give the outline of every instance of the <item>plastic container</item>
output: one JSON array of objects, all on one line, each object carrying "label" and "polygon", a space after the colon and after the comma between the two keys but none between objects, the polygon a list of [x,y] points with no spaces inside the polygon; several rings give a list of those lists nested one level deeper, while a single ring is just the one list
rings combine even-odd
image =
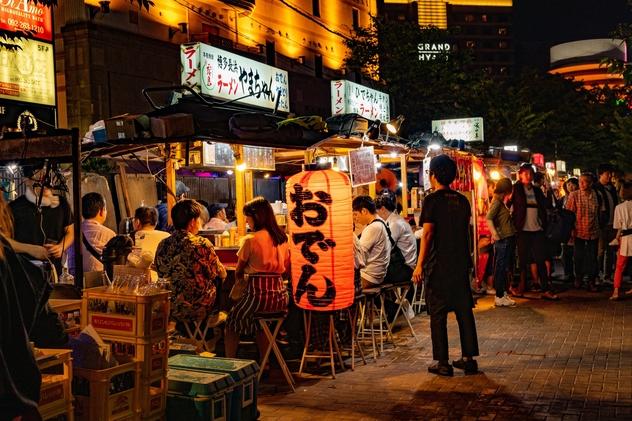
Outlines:
[{"label": "plastic container", "polygon": [[168,364],[170,369],[176,369],[214,373],[229,374],[235,383],[235,387],[230,400],[231,402],[229,411],[231,420],[253,420],[257,418],[257,391],[258,387],[257,376],[259,369],[258,364],[252,360],[245,360],[222,358],[217,357],[209,358],[192,355],[187,355],[181,354],[169,358]]},{"label": "plastic container", "polygon": [[[139,397],[141,416],[144,419],[148,417],[159,416],[164,417],[167,403],[167,378],[165,376],[149,380],[141,380],[139,388]],[[184,418],[175,418],[179,420]]]},{"label": "plastic container", "polygon": [[91,324],[99,334],[143,338],[147,339],[153,336],[165,336],[167,331],[169,311],[168,291],[145,296],[112,293],[107,291],[106,287],[84,289],[81,315],[82,327]]},{"label": "plastic container", "polygon": [[42,377],[42,381],[40,389],[40,399],[38,408],[44,420],[45,419],[50,419],[67,413],[72,410],[72,402],[71,385],[72,371],[71,350],[47,349],[40,349],[41,354],[38,358],[38,364]]},{"label": "plastic container", "polygon": [[167,336],[152,337],[148,339],[123,337],[119,336],[101,335],[102,340],[110,345],[112,354],[118,361],[123,361],[128,362],[134,360],[140,363],[140,376],[141,380],[145,380],[159,376],[166,377],[167,365],[167,361],[169,353],[169,344]]},{"label": "plastic container", "polygon": [[182,418],[191,421],[222,421],[231,419],[229,409],[235,382],[229,374],[211,373],[185,370],[171,369],[168,376],[167,419],[174,419]]}]

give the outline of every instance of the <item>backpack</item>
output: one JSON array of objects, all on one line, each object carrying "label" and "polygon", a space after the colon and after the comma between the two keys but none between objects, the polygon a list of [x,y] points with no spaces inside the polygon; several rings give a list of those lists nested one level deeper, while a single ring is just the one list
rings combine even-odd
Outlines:
[{"label": "backpack", "polygon": [[390,258],[385,278],[385,282],[397,285],[411,282],[411,277],[406,275],[410,272],[405,268],[407,267],[405,259],[403,254],[393,239],[389,228],[384,221],[380,219],[376,219],[370,223],[379,222],[383,224],[386,230],[391,246]]},{"label": "backpack", "polygon": [[572,232],[575,226],[576,216],[574,212],[561,208],[547,210],[547,224],[545,232],[545,237],[552,242],[559,243],[566,243],[570,240]]}]

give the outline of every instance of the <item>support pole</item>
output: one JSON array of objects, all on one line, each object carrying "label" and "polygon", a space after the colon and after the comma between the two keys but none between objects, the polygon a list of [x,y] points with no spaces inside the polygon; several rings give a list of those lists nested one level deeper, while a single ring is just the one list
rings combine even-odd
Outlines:
[{"label": "support pole", "polygon": [[167,199],[168,221],[168,225],[172,226],[171,211],[176,202],[176,181],[175,158],[172,157],[173,149],[171,144],[167,144],[165,150],[166,155],[165,164],[166,168],[165,172],[167,189]]},{"label": "support pole", "polygon": [[82,254],[81,213],[81,140],[78,127],[71,130],[72,136],[72,165],[73,169],[72,173],[73,189],[74,231],[74,243],[75,281],[75,286],[82,291],[84,285],[83,278],[83,261]]},{"label": "support pole", "polygon": [[407,171],[407,154],[400,154],[400,163],[401,163],[400,167],[402,187],[402,208],[403,206],[402,215],[404,218],[408,217],[408,212],[409,206],[408,206]]},{"label": "support pole", "polygon": [[236,169],[243,163],[243,145],[231,145],[235,158],[235,166],[234,170],[235,182],[235,212],[237,219],[237,223],[238,233],[240,237],[244,236],[246,233],[246,224],[245,217],[243,214],[243,209],[245,202],[246,193],[245,182],[245,171]]},{"label": "support pole", "polygon": [[248,171],[244,171],[245,183],[245,201],[247,202],[253,199],[254,197],[254,178],[253,171],[251,170],[246,170]]}]

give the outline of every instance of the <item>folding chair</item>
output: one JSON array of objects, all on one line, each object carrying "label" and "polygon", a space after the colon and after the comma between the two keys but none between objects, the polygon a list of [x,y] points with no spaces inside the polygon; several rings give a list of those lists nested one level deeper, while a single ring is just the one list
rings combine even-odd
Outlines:
[{"label": "folding chair", "polygon": [[260,381],[264,368],[268,361],[271,351],[274,351],[277,360],[286,380],[293,392],[295,392],[295,383],[293,377],[277,344],[276,339],[287,313],[269,313],[267,314],[255,314],[254,318],[259,324],[267,338],[268,342],[268,346],[264,354],[260,363],[261,370],[259,371],[258,380]]}]

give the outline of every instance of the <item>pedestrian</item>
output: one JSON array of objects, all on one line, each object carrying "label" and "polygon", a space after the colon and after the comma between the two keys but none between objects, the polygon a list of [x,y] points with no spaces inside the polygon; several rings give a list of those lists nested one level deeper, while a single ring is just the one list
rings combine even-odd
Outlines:
[{"label": "pedestrian", "polygon": [[[562,256],[564,275],[564,280],[568,282],[574,283],[574,261],[573,257],[574,249],[574,243],[572,237],[568,242],[562,245]],[[573,192],[579,190],[579,180],[575,177],[571,177],[563,184],[563,189],[565,194],[560,200],[560,208],[565,208],[569,195]]]},{"label": "pedestrian", "polygon": [[588,275],[588,290],[593,292],[597,291],[595,282],[598,275],[597,258],[597,249],[600,232],[598,219],[600,206],[597,194],[593,188],[593,175],[589,173],[585,173],[580,176],[579,183],[579,190],[571,193],[566,204],[566,208],[576,214],[576,222],[574,234],[575,288],[581,288],[584,276]]},{"label": "pedestrian", "polygon": [[498,307],[509,306],[514,306],[515,302],[507,295],[507,272],[515,252],[515,237],[516,231],[512,221],[510,212],[505,203],[512,191],[512,185],[511,180],[507,178],[502,178],[496,185],[491,205],[487,215],[488,226],[492,234],[494,249],[494,267],[495,305]]},{"label": "pedestrian", "polygon": [[595,185],[595,189],[601,202],[600,217],[600,232],[598,246],[598,256],[599,270],[603,275],[602,279],[606,284],[611,282],[616,252],[615,248],[610,246],[616,235],[616,231],[613,227],[614,217],[614,210],[619,201],[618,194],[616,188],[612,182],[613,168],[609,165],[605,164],[598,167],[598,180]]},{"label": "pedestrian", "polygon": [[519,181],[514,184],[509,206],[513,208],[512,218],[517,232],[516,236],[520,274],[518,289],[510,288],[512,295],[522,297],[526,287],[527,272],[533,262],[536,270],[531,274],[535,283],[539,278],[539,284],[542,290],[542,298],[557,301],[558,297],[552,292],[545,264],[546,254],[546,245],[544,231],[547,222],[546,199],[540,188],[534,188],[532,181],[535,173],[532,164],[526,163],[519,166]]},{"label": "pedestrian", "polygon": [[364,226],[358,241],[356,249],[357,259],[359,263],[362,286],[363,289],[376,287],[383,283],[384,279],[390,260],[391,246],[385,221],[377,215],[375,203],[369,196],[357,196],[352,203],[352,209],[354,224]]},{"label": "pedestrian", "polygon": [[[456,163],[446,155],[440,155],[433,158],[429,166],[429,178],[434,191],[424,199],[420,221],[423,225],[423,232],[418,260],[413,276],[414,282],[418,284],[423,281],[426,283],[426,302],[430,319],[433,359],[438,362],[427,368],[430,373],[445,376],[453,376],[453,367],[464,370],[465,374],[477,374],[478,365],[474,357],[479,355],[478,343],[475,320],[472,309],[474,305],[470,283],[472,264],[470,253],[470,233],[471,209],[467,198],[449,187],[456,177],[457,170]],[[449,354],[447,328],[447,317],[449,312],[455,313],[459,329],[462,354],[461,359],[449,363]]]},{"label": "pedestrian", "polygon": [[[618,204],[615,209],[614,216],[613,225],[617,232],[616,237],[619,244],[619,248],[614,277],[614,289],[613,294],[609,299],[616,300],[620,298],[621,287],[623,274],[630,256],[632,256],[632,181],[627,181],[622,184],[621,195],[622,203]],[[632,289],[626,292],[626,295],[632,294]]]}]

